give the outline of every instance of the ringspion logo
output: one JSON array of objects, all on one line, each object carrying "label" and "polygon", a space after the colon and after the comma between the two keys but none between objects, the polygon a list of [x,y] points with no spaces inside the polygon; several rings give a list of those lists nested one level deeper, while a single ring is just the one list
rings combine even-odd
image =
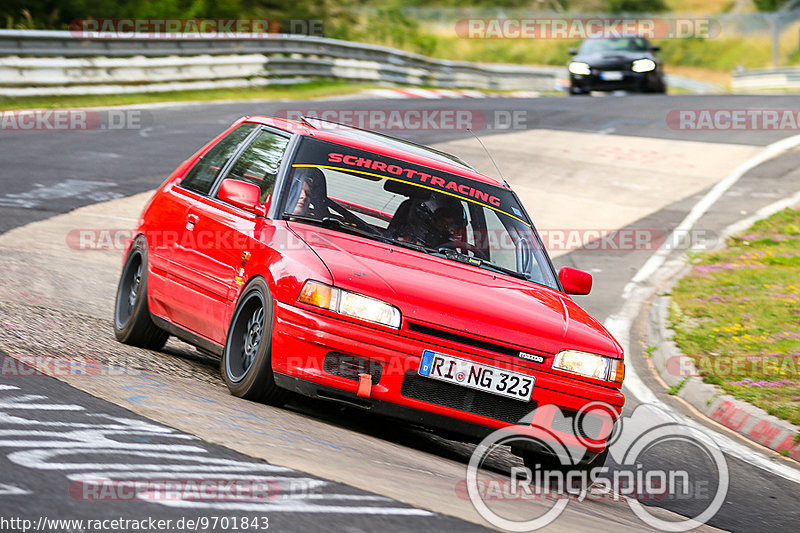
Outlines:
[{"label": "ringspion logo", "polygon": [[[614,426],[604,424],[601,440],[607,440],[606,452],[615,464],[613,469],[606,466],[604,460],[593,462],[586,453],[597,444],[581,436],[583,425],[594,416],[606,416],[615,411],[614,406],[592,401],[573,418],[572,432],[582,444],[576,447],[571,438],[562,438],[564,423],[560,410],[552,405],[538,406],[515,425],[495,431],[482,440],[474,450],[467,467],[466,479],[455,486],[456,496],[469,500],[480,515],[496,528],[509,531],[534,531],[548,526],[557,520],[571,502],[586,500],[624,500],[634,514],[651,529],[669,532],[683,532],[697,528],[715,516],[724,503],[729,487],[729,472],[725,457],[717,443],[701,430],[673,421],[670,416],[651,404],[642,404],[630,415],[616,421]],[[524,466],[512,466],[509,479],[500,479],[482,468],[488,458],[502,447],[509,446],[525,456]],[[660,469],[646,468],[646,458],[677,445],[692,456],[694,468]],[[654,501],[672,501],[691,500],[694,504],[691,516],[674,521],[663,519],[645,504]],[[543,505],[526,508],[529,512],[510,517],[499,501],[521,502],[539,500]]]}]

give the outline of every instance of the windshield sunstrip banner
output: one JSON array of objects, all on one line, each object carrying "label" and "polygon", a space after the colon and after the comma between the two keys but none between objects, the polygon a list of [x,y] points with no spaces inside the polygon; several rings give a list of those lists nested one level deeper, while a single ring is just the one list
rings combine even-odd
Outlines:
[{"label": "windshield sunstrip banner", "polygon": [[301,145],[293,167],[318,167],[358,174],[370,177],[391,180],[408,184],[445,194],[492,209],[529,225],[510,191],[453,174],[436,170],[409,162],[382,156],[377,154],[323,141],[308,140]]}]

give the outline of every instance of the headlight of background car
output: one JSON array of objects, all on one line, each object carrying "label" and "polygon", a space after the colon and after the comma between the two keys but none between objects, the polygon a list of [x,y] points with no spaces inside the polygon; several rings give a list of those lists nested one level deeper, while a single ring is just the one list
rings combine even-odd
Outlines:
[{"label": "headlight of background car", "polygon": [[633,72],[648,72],[654,70],[657,66],[653,60],[645,58],[633,61],[632,68]]},{"label": "headlight of background car", "polygon": [[590,75],[590,67],[587,63],[579,62],[571,62],[568,67],[568,70],[572,73],[578,75]]},{"label": "headlight of background car", "polygon": [[553,368],[608,381],[612,381],[621,384],[624,377],[624,361],[620,359],[616,359],[595,354],[573,350],[562,350],[556,354],[553,364]]},{"label": "headlight of background car", "polygon": [[401,313],[397,308],[385,302],[369,297],[341,289],[313,280],[309,280],[304,284],[297,301],[332,311],[344,315],[362,319],[395,328],[399,328],[401,323]]}]

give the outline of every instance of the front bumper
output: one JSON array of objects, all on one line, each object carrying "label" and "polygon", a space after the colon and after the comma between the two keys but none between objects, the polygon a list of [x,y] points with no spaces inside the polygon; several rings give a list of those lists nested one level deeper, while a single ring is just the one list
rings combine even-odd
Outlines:
[{"label": "front bumper", "polygon": [[[378,413],[477,440],[496,429],[516,426],[524,416],[525,423],[549,429],[565,446],[583,448],[596,453],[604,450],[605,440],[624,403],[624,397],[618,389],[601,386],[521,365],[477,355],[467,347],[460,349],[444,341],[436,343],[428,339],[415,338],[414,333],[405,330],[389,331],[321,314],[278,302],[275,307],[275,324],[272,341],[272,364],[277,385],[309,396],[338,401]],[[523,402],[419,376],[417,372],[424,349],[433,349],[477,362],[531,375],[536,378],[531,402]],[[579,438],[575,431],[575,414],[589,403],[598,401],[610,405],[613,411],[612,417],[589,417],[597,420],[582,424]],[[361,371],[372,374],[373,385],[368,398],[357,396],[358,375]],[[352,361],[356,361],[358,368],[353,370]]]},{"label": "front bumper", "polygon": [[578,75],[570,73],[570,86],[573,91],[579,90],[584,92],[595,91],[613,91],[618,90],[641,91],[651,90],[656,88],[658,84],[658,74],[654,71],[639,73],[631,71],[621,70],[617,72],[622,72],[622,79],[616,80],[608,80],[603,78],[603,71],[598,71],[593,69],[591,74],[587,75]]}]

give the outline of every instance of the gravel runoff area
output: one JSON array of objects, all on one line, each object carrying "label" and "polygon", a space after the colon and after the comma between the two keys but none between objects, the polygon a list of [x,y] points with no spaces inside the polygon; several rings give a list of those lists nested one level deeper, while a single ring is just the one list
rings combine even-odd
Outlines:
[{"label": "gravel runoff area", "polygon": [[[225,388],[219,370],[219,361],[174,338],[170,338],[162,353],[121,345],[114,337],[112,320],[116,287],[122,264],[124,237],[129,235],[142,206],[151,194],[149,192],[83,208],[10,231],[0,237],[0,347],[13,356],[30,358],[33,365],[56,377],[65,372],[97,372],[90,367],[111,367],[114,372],[142,372],[188,378]],[[80,231],[105,232],[117,239],[106,249],[86,249],[79,237]]]},{"label": "gravel runoff area", "polygon": [[114,337],[111,319],[103,320],[81,313],[22,303],[2,302],[0,308],[0,347],[17,358],[58,377],[61,372],[86,373],[96,372],[101,365],[108,372],[141,372],[187,378],[224,387],[219,370],[219,360],[201,353],[191,346],[172,336],[161,352],[150,351],[120,344]]}]

